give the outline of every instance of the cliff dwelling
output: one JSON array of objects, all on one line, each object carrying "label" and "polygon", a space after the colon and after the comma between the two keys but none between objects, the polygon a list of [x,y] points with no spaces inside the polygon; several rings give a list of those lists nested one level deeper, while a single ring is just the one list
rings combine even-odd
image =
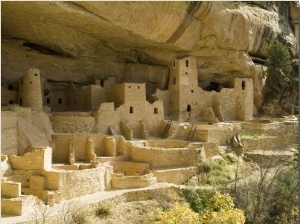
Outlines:
[{"label": "cliff dwelling", "polygon": [[[2,9],[1,142],[1,223],[23,223],[34,220],[38,223],[46,223],[50,220],[57,224],[64,205],[75,200],[91,209],[105,199],[118,206],[117,200],[127,197],[123,202],[152,200],[163,191],[173,189],[201,189],[208,180],[212,163],[216,167],[230,166],[231,173],[226,177],[231,184],[245,177],[253,177],[258,169],[267,169],[292,160],[298,153],[298,82],[297,75],[299,62],[295,59],[298,52],[296,40],[298,34],[297,3],[282,3],[289,16],[278,8],[280,3],[216,2],[193,3],[189,2],[121,2],[117,4],[112,2],[2,2]],[[268,48],[279,41],[286,45],[293,60],[290,84],[277,100],[266,102]],[[257,13],[268,18],[259,23],[255,17]],[[52,214],[42,220],[41,208]],[[164,211],[168,210],[160,200],[156,199]],[[138,18],[142,18],[150,24],[140,24]],[[242,27],[247,27],[253,32],[252,36]],[[110,223],[118,223],[115,217]],[[289,27],[280,31],[280,26]],[[17,20],[18,15],[25,23]],[[217,28],[222,21],[222,28]]]}]

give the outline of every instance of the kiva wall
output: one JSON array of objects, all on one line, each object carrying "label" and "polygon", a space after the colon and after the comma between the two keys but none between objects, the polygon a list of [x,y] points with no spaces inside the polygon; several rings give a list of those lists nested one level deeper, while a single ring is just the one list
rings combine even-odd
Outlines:
[{"label": "kiva wall", "polygon": [[151,147],[143,148],[132,145],[130,148],[130,157],[131,161],[143,163],[148,163],[151,165],[151,169],[157,169],[177,167],[181,167],[194,166],[199,162],[201,150],[196,149],[184,148],[180,149],[176,148],[170,148],[166,149],[158,148],[149,148]]}]

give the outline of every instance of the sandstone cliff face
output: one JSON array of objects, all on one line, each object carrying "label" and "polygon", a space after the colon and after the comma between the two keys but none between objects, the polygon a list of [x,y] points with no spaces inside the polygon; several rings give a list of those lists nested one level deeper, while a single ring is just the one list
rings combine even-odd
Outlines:
[{"label": "sandstone cliff face", "polygon": [[267,56],[266,50],[274,41],[279,40],[287,44],[293,55],[297,58],[296,33],[298,36],[298,4],[293,2],[148,2],[1,2],[2,10],[1,16],[2,22],[2,85],[12,84],[26,73],[26,69],[34,67],[38,67],[47,82],[45,88],[63,88],[67,82],[71,81],[83,84],[90,83],[94,75],[101,79],[111,76],[116,76],[119,81],[146,82],[150,89],[149,94],[156,88],[166,89],[168,73],[168,65],[174,58],[192,55],[197,57],[199,86],[204,86],[211,80],[219,81],[228,79],[228,77],[253,77],[255,92],[254,103],[259,110],[261,106],[263,80],[264,62]]}]

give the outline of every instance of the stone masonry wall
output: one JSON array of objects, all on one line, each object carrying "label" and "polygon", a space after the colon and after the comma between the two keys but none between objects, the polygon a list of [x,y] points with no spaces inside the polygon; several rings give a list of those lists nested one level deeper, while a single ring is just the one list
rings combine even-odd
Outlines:
[{"label": "stone masonry wall", "polygon": [[52,148],[48,147],[44,149],[34,149],[23,156],[18,156],[10,155],[9,158],[10,164],[11,162],[12,169],[21,170],[48,170],[52,168]]},{"label": "stone masonry wall", "polygon": [[93,169],[78,170],[74,170],[68,171],[62,170],[55,172],[50,172],[45,174],[46,178],[46,185],[48,189],[55,190],[60,190],[62,199],[68,199],[94,193],[105,190],[105,169],[102,165],[98,167]]},{"label": "stone masonry wall", "polygon": [[18,154],[17,149],[17,130],[16,128],[17,124],[17,120],[16,113],[12,111],[2,111],[1,114],[1,153],[7,155],[16,155]]},{"label": "stone masonry wall", "polygon": [[1,87],[1,105],[16,104],[18,104],[18,92],[13,90],[9,90],[3,87]]},{"label": "stone masonry wall", "polygon": [[62,116],[56,115],[52,115],[50,118],[52,125],[53,131],[56,133],[81,133],[92,132],[95,125],[95,118],[91,116],[78,116],[72,115],[74,116],[68,116],[64,115]]},{"label": "stone masonry wall", "polygon": [[85,161],[86,159],[86,154],[87,140],[90,136],[93,141],[94,148],[94,152],[99,156],[105,156],[106,154],[105,146],[104,141],[105,135],[101,134],[91,134],[87,133],[85,134],[54,134],[53,136],[53,140],[56,146],[56,147],[53,153],[53,160],[54,162],[58,162],[69,163],[68,157],[69,151],[69,147],[70,141],[74,141],[75,143],[75,153],[76,161]]},{"label": "stone masonry wall", "polygon": [[113,166],[113,172],[116,173],[122,173],[126,176],[137,176],[144,175],[147,169],[150,169],[149,164],[144,163],[128,162],[111,162],[110,165]]},{"label": "stone masonry wall", "polygon": [[144,163],[148,163],[151,165],[151,169],[181,167],[193,166],[197,164],[200,158],[200,150],[196,149],[182,148],[183,149],[173,148],[164,149],[162,148],[152,148],[148,147],[144,148],[133,146],[130,149],[130,157],[131,161]]}]

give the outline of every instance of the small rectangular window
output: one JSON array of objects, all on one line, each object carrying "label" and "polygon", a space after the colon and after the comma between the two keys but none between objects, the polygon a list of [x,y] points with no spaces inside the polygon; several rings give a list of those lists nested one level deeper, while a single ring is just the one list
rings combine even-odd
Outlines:
[{"label": "small rectangular window", "polygon": [[62,104],[62,99],[60,97],[58,100],[58,104]]},{"label": "small rectangular window", "polygon": [[50,102],[50,98],[47,98],[46,101],[47,104],[51,103]]},{"label": "small rectangular window", "polygon": [[22,99],[19,99],[19,103],[21,107],[22,105]]},{"label": "small rectangular window", "polygon": [[103,88],[104,84],[104,80],[100,80],[100,84]]},{"label": "small rectangular window", "polygon": [[176,77],[174,77],[173,81],[173,85],[177,84],[176,83]]},{"label": "small rectangular window", "polygon": [[158,114],[158,108],[154,108],[154,114]]},{"label": "small rectangular window", "polygon": [[194,93],[194,90],[191,90],[191,93]]},{"label": "small rectangular window", "polygon": [[13,100],[9,100],[9,104],[14,104],[14,101]]},{"label": "small rectangular window", "polygon": [[130,113],[133,113],[134,112],[133,107],[130,107]]},{"label": "small rectangular window", "polygon": [[245,81],[242,81],[242,89],[245,90]]},{"label": "small rectangular window", "polygon": [[189,64],[187,59],[186,62],[186,67],[188,67],[188,63]]}]

